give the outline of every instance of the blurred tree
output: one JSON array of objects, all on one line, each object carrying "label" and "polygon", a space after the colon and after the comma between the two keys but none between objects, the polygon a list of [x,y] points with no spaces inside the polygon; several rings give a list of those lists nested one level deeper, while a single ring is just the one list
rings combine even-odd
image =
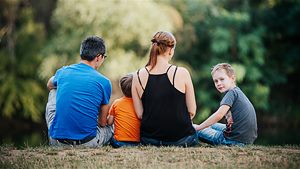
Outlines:
[{"label": "blurred tree", "polygon": [[254,104],[258,110],[268,110],[268,105],[269,87],[261,80],[263,79],[261,67],[265,66],[265,48],[263,42],[263,37],[265,33],[265,28],[263,24],[253,27],[251,24],[252,19],[251,10],[247,0],[241,1],[197,1],[171,1],[182,14],[185,22],[183,29],[176,34],[179,40],[177,57],[188,62],[194,70],[193,75],[198,106],[198,114],[195,120],[197,122],[202,121],[218,108],[220,96],[217,92],[211,79],[210,68],[214,65],[221,62],[227,62],[231,64],[235,67],[238,78],[238,84]]},{"label": "blurred tree", "polygon": [[33,20],[33,13],[29,2],[25,0],[5,0],[0,2],[1,14],[0,18],[1,22],[0,33],[0,58],[1,62],[0,71],[0,110],[1,116],[8,118],[20,118],[29,119],[39,123],[45,104],[45,96],[42,81],[38,79],[36,68],[39,67],[41,60],[38,53],[41,48],[45,38],[45,34],[43,26]]},{"label": "blurred tree", "polygon": [[41,77],[46,79],[54,73],[56,69],[64,65],[78,62],[79,58],[79,51],[80,43],[87,35],[97,35],[104,38],[108,48],[107,52],[108,57],[100,71],[105,74],[110,78],[117,79],[122,75],[135,70],[146,63],[144,55],[146,55],[150,46],[150,41],[152,36],[156,31],[163,30],[167,30],[172,31],[178,27],[182,26],[181,18],[179,14],[175,9],[168,6],[151,1],[115,1],[105,0],[100,2],[95,0],[88,0],[84,1],[78,0],[60,0],[58,3],[52,19],[54,30],[52,37],[47,45],[41,54],[46,56],[41,67]]},{"label": "blurred tree", "polygon": [[53,12],[53,11],[56,7],[57,0],[29,0],[32,5],[33,10],[34,14],[34,20],[40,23],[43,23],[45,28],[47,32],[50,32],[52,27],[51,26],[50,22]]},{"label": "blurred tree", "polygon": [[263,1],[253,1],[245,0],[241,1],[233,0],[221,1],[213,0],[191,1],[169,0],[168,3],[175,7],[182,15],[184,23],[184,27],[176,33],[178,41],[177,50],[178,52],[176,57],[189,63],[194,71],[193,76],[198,105],[198,115],[195,120],[198,122],[203,120],[208,116],[215,111],[219,104],[220,96],[215,89],[210,74],[210,68],[217,63],[222,62],[229,62],[235,67],[238,78],[238,84],[250,99],[256,108],[258,116],[264,115],[269,116],[273,116],[279,119],[282,117],[287,117],[296,124],[300,122],[299,113],[300,106],[298,106],[300,90],[297,90],[299,81],[299,60],[300,56],[299,45],[299,31],[300,7],[299,1],[295,0]]},{"label": "blurred tree", "polygon": [[45,82],[61,66],[75,63],[79,61],[79,49],[81,40],[90,35],[102,36],[106,41],[108,49],[108,57],[101,71],[115,81],[122,75],[135,70],[146,63],[151,37],[157,30],[166,30],[174,32],[178,42],[174,58],[176,63],[187,67],[191,71],[197,98],[198,110],[195,122],[199,122],[208,117],[218,107],[220,96],[217,92],[211,79],[210,68],[218,62],[229,62],[235,67],[238,77],[238,84],[250,99],[256,108],[258,116],[264,115],[280,117],[288,117],[293,120],[295,125],[300,124],[299,104],[300,98],[299,81],[300,65],[299,36],[300,2],[296,0],[241,0],[196,0],[134,1],[88,0],[84,1],[76,0],[0,0],[0,60],[0,110],[1,116],[12,118],[16,117],[40,121],[46,102],[46,95]]},{"label": "blurred tree", "polygon": [[267,1],[258,5],[261,9],[255,14],[261,17],[254,21],[257,24],[264,24],[267,30],[264,41],[267,50],[266,54],[266,58],[268,61],[264,72],[265,76],[265,82],[271,86],[270,105],[271,108],[268,114],[283,117],[291,122],[286,125],[295,126],[300,124],[300,113],[299,115],[300,107],[299,103],[300,101],[300,92],[299,88],[300,84],[300,34],[299,29],[300,31],[300,0],[279,0],[277,1]]}]

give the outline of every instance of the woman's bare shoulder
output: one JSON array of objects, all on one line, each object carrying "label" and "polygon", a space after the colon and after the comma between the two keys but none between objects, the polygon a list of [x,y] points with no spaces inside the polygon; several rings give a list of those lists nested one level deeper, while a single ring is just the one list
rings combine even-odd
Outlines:
[{"label": "woman's bare shoulder", "polygon": [[187,69],[184,67],[179,67],[178,65],[177,69],[177,73],[181,76],[189,76],[190,74],[188,70],[189,69]]},{"label": "woman's bare shoulder", "polygon": [[133,74],[136,78],[137,74],[139,76],[143,76],[149,73],[147,71],[145,68],[146,67],[143,67],[139,69],[134,72],[133,73]]},{"label": "woman's bare shoulder", "polygon": [[[145,67],[142,68],[138,69],[135,73],[134,71],[134,75],[133,79],[134,81],[140,83],[140,81],[143,85],[144,87],[148,77],[148,72]],[[137,84],[136,82],[135,84]]]}]

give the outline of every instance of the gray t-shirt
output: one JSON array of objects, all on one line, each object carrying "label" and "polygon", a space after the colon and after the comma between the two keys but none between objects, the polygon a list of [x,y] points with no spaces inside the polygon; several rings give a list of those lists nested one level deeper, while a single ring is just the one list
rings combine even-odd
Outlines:
[{"label": "gray t-shirt", "polygon": [[239,87],[236,87],[232,89],[228,91],[227,91],[220,104],[220,106],[222,105],[226,105],[230,106],[230,109],[226,115],[226,120],[227,122],[226,129],[224,132],[224,136],[229,139],[237,141],[248,144],[252,144],[254,142],[257,137],[257,126],[256,113],[254,108],[252,104],[246,96],[241,90]]}]

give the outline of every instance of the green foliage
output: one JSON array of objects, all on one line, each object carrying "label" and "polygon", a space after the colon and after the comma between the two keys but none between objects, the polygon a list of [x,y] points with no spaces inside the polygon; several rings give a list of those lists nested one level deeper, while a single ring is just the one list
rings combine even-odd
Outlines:
[{"label": "green foliage", "polygon": [[246,70],[246,68],[242,65],[237,63],[233,63],[231,64],[234,70],[235,70],[236,78],[237,83],[242,82],[245,76]]},{"label": "green foliage", "polygon": [[[41,60],[37,53],[38,53],[41,48],[45,38],[44,33],[44,29],[42,25],[34,22],[31,8],[25,7],[15,11],[10,10],[19,7],[19,2],[15,0],[15,3],[6,3],[7,7],[3,14],[6,12],[13,12],[9,15],[2,15],[5,21],[3,27],[1,26],[2,31],[6,27],[8,31],[1,36],[0,57],[1,62],[0,73],[0,112],[2,117],[11,118],[13,117],[29,119],[36,122],[40,122],[45,103],[45,92],[42,84],[37,75],[37,68],[39,65]],[[9,22],[15,23],[15,27],[10,27]],[[14,14],[16,18],[12,17]]]},{"label": "green foliage", "polygon": [[151,37],[156,31],[163,30],[173,31],[175,26],[180,26],[180,15],[173,8],[150,1],[102,1],[96,4],[94,0],[80,1],[82,0],[60,0],[58,3],[52,19],[53,24],[55,29],[51,39],[45,48],[43,54],[50,56],[45,58],[41,67],[42,77],[47,78],[53,74],[57,68],[67,64],[78,62],[79,58],[79,51],[80,43],[87,35],[97,35],[105,38],[107,50],[108,57],[100,71],[114,80],[118,78],[122,75],[135,70],[146,63],[145,59],[140,59],[146,55],[150,44]]},{"label": "green foliage", "polygon": [[[299,53],[300,25],[297,21],[300,13],[300,2],[296,0],[256,1],[239,1],[199,0],[133,1],[57,0],[54,11],[52,14],[51,9],[37,6],[50,3],[34,3],[38,1],[9,0],[0,1],[0,102],[0,116],[12,118],[16,117],[40,121],[46,102],[46,93],[45,84],[49,77],[53,75],[57,69],[62,66],[79,62],[79,51],[80,43],[87,35],[97,35],[103,37],[106,41],[108,57],[100,71],[114,81],[124,74],[134,71],[146,63],[151,37],[156,31],[167,30],[175,33],[177,44],[175,55],[173,62],[188,68],[191,73],[193,79],[197,103],[197,116],[194,121],[201,122],[218,108],[221,95],[217,92],[211,79],[211,66],[221,62],[228,62],[235,68],[238,86],[243,90],[255,107],[258,115],[275,115],[281,117],[290,117],[299,122],[299,110],[300,92],[298,88],[300,80],[300,66]],[[45,15],[52,19],[45,21],[48,28],[37,22],[33,18],[46,19]],[[31,3],[39,9],[34,18]]]},{"label": "green foliage", "polygon": [[[221,62],[227,62],[233,65],[236,71],[238,84],[246,94],[254,103],[258,110],[267,110],[268,106],[268,102],[269,86],[261,83],[260,87],[256,87],[263,79],[263,71],[261,68],[265,63],[265,48],[263,42],[263,37],[265,33],[264,25],[260,25],[255,27],[251,26],[252,20],[253,19],[247,3],[235,4],[235,8],[228,7],[230,2],[224,1],[199,1],[197,4],[192,1],[187,1],[180,4],[186,8],[182,13],[185,23],[193,25],[191,29],[189,26],[187,30],[180,31],[176,34],[186,43],[191,43],[188,48],[183,48],[179,49],[178,58],[186,61],[191,64],[196,73],[192,75],[194,81],[197,98],[198,108],[198,116],[196,118],[198,122],[204,120],[207,115],[207,112],[211,110],[215,111],[218,107],[218,102],[220,101],[220,97],[215,90],[213,83],[206,83],[211,81],[210,68],[214,65]],[[190,40],[185,38],[186,34],[184,31],[189,31],[196,40]],[[186,59],[187,50],[189,54],[189,59]],[[244,89],[245,83],[250,89]],[[264,96],[263,99],[257,100],[260,96]],[[191,18],[187,16],[194,16]]]},{"label": "green foliage", "polygon": [[266,75],[264,81],[272,87],[270,91],[270,110],[267,114],[290,118],[291,120],[299,123],[300,115],[299,113],[300,107],[299,103],[300,99],[300,92],[299,88],[300,82],[300,50],[299,46],[300,32],[300,25],[298,21],[300,14],[300,1],[296,0],[285,1],[281,0],[280,1],[276,1],[260,11],[261,19],[256,21],[256,24],[264,24],[267,30],[265,37],[266,51],[267,49],[266,56],[268,61],[263,69]]},{"label": "green foliage", "polygon": [[211,33],[212,41],[212,45],[211,49],[214,54],[223,54],[227,52],[229,50],[230,46],[231,35],[229,30],[222,28],[216,28],[216,30],[213,30]]}]

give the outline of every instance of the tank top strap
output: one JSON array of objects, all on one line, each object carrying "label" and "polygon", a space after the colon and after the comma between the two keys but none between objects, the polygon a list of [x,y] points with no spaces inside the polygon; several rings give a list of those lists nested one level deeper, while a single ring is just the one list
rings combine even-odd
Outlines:
[{"label": "tank top strap", "polygon": [[173,77],[173,83],[172,83],[174,87],[175,79],[175,75],[177,71],[178,66],[176,66]]},{"label": "tank top strap", "polygon": [[[145,90],[143,86],[142,85],[139,75],[140,68],[139,70],[138,68],[137,74],[138,80],[142,89],[143,89],[143,92]],[[148,73],[149,73],[147,69],[146,69]]]},{"label": "tank top strap", "polygon": [[169,69],[174,65],[170,65],[167,70],[166,73],[168,73]]},{"label": "tank top strap", "polygon": [[148,73],[149,75],[150,73],[149,71],[146,66],[145,68]]}]

